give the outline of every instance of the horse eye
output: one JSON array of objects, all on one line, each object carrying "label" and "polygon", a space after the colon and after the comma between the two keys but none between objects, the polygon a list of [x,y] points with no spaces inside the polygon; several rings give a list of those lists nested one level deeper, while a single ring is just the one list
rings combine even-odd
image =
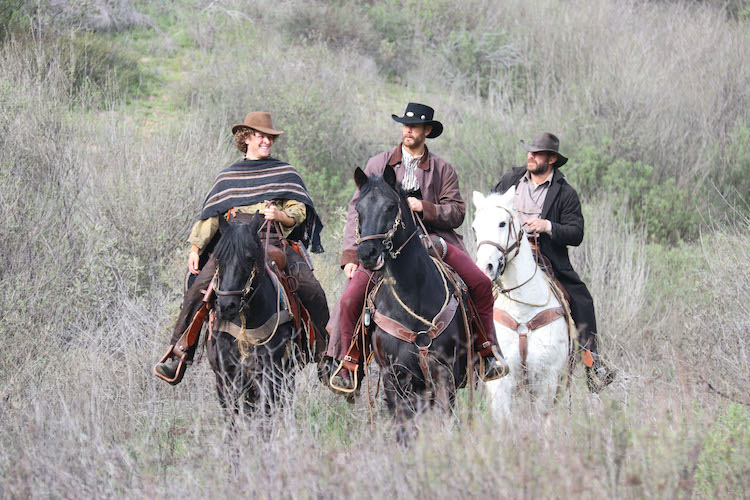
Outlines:
[{"label": "horse eye", "polygon": [[500,222],[499,225],[499,227],[502,228],[506,226],[506,222],[502,221],[504,222]]}]

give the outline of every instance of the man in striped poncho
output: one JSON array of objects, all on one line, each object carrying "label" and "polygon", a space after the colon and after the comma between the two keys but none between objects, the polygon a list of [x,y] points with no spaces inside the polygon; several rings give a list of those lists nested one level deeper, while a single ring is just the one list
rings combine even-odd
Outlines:
[{"label": "man in striped poncho", "polygon": [[[216,269],[214,261],[209,255],[224,224],[228,224],[226,213],[263,213],[267,221],[278,223],[285,238],[301,242],[302,251],[308,247],[316,254],[323,251],[320,241],[322,224],[300,175],[293,166],[269,156],[275,140],[283,131],[274,130],[269,112],[254,112],[247,115],[243,124],[235,125],[232,129],[237,147],[245,154],[244,159],[231,165],[218,174],[205,200],[199,219],[195,224],[188,239],[192,246],[188,258],[188,270],[194,277],[187,282],[192,283],[185,294],[180,315],[172,335],[171,344],[175,347],[184,333],[195,319],[203,298],[202,290],[207,289]],[[299,282],[298,294],[319,332],[325,332],[325,326],[330,317],[325,293],[305,258],[289,247],[286,252],[287,270]],[[183,373],[177,373],[179,362],[175,354],[156,365],[154,369],[157,375],[173,384],[179,383]],[[192,360],[196,346],[179,346],[178,350],[186,352],[188,360]]]}]

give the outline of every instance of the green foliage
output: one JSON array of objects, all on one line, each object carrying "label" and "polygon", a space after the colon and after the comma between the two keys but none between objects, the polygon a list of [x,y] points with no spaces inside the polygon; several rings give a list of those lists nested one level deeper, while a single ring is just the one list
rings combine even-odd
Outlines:
[{"label": "green foliage", "polygon": [[722,496],[738,498],[746,494],[750,485],[750,414],[747,408],[735,403],[729,405],[722,414],[718,417],[706,436],[698,462],[695,475],[698,490],[707,497],[714,496],[721,492],[718,496]]},{"label": "green foliage", "polygon": [[13,33],[27,28],[28,22],[28,18],[26,12],[28,8],[27,3],[23,0],[0,0],[0,42],[4,41],[6,37]]},{"label": "green foliage", "polygon": [[721,196],[733,207],[746,215],[750,214],[750,125],[741,124],[734,128],[729,136],[727,145],[720,150],[719,155],[724,168],[714,170],[712,178]]},{"label": "green foliage", "polygon": [[673,242],[683,239],[691,239],[697,235],[700,222],[700,214],[693,197],[700,191],[695,188],[680,188],[674,178],[668,178],[660,184],[656,181],[654,167],[639,160],[633,161],[614,156],[608,152],[609,140],[604,140],[600,146],[584,146],[575,156],[574,168],[568,173],[569,181],[585,197],[590,197],[600,193],[609,193],[623,205],[624,211],[618,216],[632,219],[636,223],[645,225],[651,240],[658,242]]}]

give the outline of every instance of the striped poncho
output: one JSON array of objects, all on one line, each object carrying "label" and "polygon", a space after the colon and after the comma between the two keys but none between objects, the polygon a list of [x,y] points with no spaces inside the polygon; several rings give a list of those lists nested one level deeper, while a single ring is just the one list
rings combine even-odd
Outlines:
[{"label": "striped poncho", "polygon": [[300,241],[313,252],[318,253],[324,251],[319,238],[323,225],[316,211],[312,200],[297,170],[292,166],[282,161],[272,158],[257,160],[242,160],[231,165],[218,174],[205,200],[199,218],[203,220],[224,214],[232,208],[260,203],[266,200],[281,199],[292,199],[307,205],[307,215],[305,221],[291,233],[290,238]]}]

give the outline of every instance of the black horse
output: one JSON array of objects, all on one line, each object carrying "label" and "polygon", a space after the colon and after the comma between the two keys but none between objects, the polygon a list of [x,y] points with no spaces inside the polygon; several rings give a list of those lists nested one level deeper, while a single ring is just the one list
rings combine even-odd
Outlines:
[{"label": "black horse", "polygon": [[[376,324],[371,339],[376,359],[383,373],[385,394],[390,411],[403,423],[424,409],[435,407],[448,411],[452,409],[457,388],[465,385],[467,369],[467,339],[462,313],[457,310],[458,302],[453,285],[434,263],[420,239],[405,196],[397,185],[395,173],[391,166],[387,166],[382,176],[369,177],[358,167],[354,176],[360,194],[356,207],[359,225],[358,257],[365,269],[385,271],[383,281],[372,302],[375,311],[371,311]],[[393,321],[406,328],[393,328]],[[397,336],[385,330],[396,331]]]},{"label": "black horse", "polygon": [[[282,398],[293,382],[292,374],[294,359],[290,341],[296,332],[285,311],[284,295],[278,288],[278,284],[266,265],[265,254],[258,232],[264,218],[257,213],[251,216],[240,215],[222,231],[221,237],[214,250],[217,272],[215,308],[217,316],[207,347],[208,358],[216,377],[217,389],[221,405],[229,411],[233,419],[240,414],[250,414],[258,410],[268,413]],[[233,331],[240,339],[235,338],[227,331]]]}]

